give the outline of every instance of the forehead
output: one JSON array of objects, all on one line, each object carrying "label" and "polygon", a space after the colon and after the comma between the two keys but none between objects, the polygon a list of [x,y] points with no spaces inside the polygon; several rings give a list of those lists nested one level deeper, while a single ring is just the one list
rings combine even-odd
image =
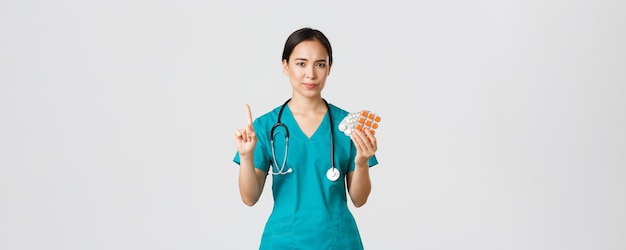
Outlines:
[{"label": "forehead", "polygon": [[315,40],[306,40],[308,41],[303,41],[298,44],[294,48],[290,57],[291,58],[317,59],[327,59],[328,55],[326,49],[319,41]]}]

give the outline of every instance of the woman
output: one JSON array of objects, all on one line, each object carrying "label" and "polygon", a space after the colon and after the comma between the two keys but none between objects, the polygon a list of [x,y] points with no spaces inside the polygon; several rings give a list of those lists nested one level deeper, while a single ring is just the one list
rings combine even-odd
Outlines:
[{"label": "woman", "polygon": [[349,112],[326,102],[321,96],[333,62],[331,44],[321,31],[305,27],[292,33],[286,41],[282,57],[283,72],[288,76],[293,90],[291,98],[281,105],[253,121],[250,109],[246,104],[247,126],[235,131],[234,140],[238,151],[233,161],[240,165],[239,176],[239,188],[243,202],[251,207],[257,202],[263,189],[268,173],[272,174],[274,206],[263,233],[260,249],[363,249],[357,225],[347,205],[346,189],[355,207],[362,207],[366,202],[371,190],[369,167],[378,164],[376,157],[377,143],[374,134],[357,131],[348,137],[337,129],[338,124]]}]

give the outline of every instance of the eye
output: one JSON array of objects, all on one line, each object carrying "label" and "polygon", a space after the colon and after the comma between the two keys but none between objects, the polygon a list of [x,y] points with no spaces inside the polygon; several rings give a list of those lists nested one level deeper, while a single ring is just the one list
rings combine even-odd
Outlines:
[{"label": "eye", "polygon": [[319,63],[318,62],[317,67],[324,68],[326,67],[326,63]]},{"label": "eye", "polygon": [[299,66],[304,66],[304,62],[296,62],[296,65]]}]

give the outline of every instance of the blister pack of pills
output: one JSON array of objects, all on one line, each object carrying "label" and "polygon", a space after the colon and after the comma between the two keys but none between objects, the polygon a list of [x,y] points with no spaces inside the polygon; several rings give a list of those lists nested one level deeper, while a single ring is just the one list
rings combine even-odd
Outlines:
[{"label": "blister pack of pills", "polygon": [[359,112],[351,113],[346,116],[340,123],[338,127],[340,131],[344,133],[345,135],[350,136],[355,130],[368,131],[372,134],[375,134],[375,130],[379,127],[378,123],[382,120],[380,116],[367,110],[362,110]]}]

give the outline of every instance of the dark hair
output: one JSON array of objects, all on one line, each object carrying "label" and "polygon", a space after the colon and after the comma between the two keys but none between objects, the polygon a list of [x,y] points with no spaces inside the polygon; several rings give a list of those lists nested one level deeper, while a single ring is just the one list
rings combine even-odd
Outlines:
[{"label": "dark hair", "polygon": [[314,29],[306,27],[295,31],[287,38],[284,48],[282,56],[282,60],[289,61],[289,57],[293,51],[296,46],[303,41],[307,41],[316,40],[320,42],[326,50],[329,58],[329,64],[332,64],[333,60],[332,53],[332,49],[330,43],[328,39],[321,31]]}]

